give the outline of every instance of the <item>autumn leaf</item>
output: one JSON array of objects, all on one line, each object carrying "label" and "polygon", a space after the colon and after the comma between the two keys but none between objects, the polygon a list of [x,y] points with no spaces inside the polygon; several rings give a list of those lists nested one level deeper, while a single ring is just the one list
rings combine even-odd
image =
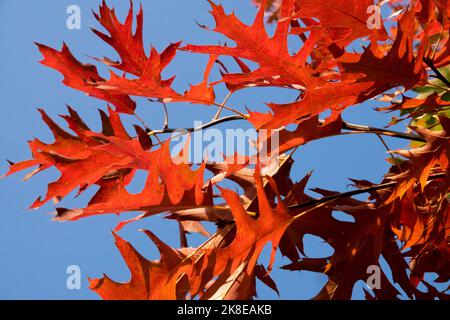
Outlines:
[{"label": "autumn leaf", "polygon": [[[401,83],[408,89],[424,80],[426,74],[422,62],[423,56],[414,57],[411,50],[415,39],[414,30],[414,12],[410,10],[402,18],[399,24],[399,31],[396,39],[388,53],[383,53],[377,44],[372,44],[363,54],[355,53],[342,53],[338,49],[334,54],[342,68],[341,77],[342,82],[332,82],[316,88],[307,87],[300,100],[292,103],[284,104],[276,104],[272,103],[268,105],[273,111],[273,117],[267,117],[264,123],[259,122],[257,128],[278,128],[302,118],[315,116],[329,109],[336,111],[341,111],[348,107],[370,99]],[[398,65],[402,65],[402,70],[398,70]]]},{"label": "autumn leaf", "polygon": [[[146,136],[147,141],[138,136],[131,138],[125,130],[118,114],[110,109],[108,117],[102,112],[103,133],[91,132],[74,111],[70,109],[71,116],[63,116],[77,136],[73,136],[62,129],[41,110],[43,118],[55,136],[55,143],[45,144],[36,139],[29,144],[34,158],[33,160],[11,165],[8,175],[33,166],[40,165],[34,174],[53,166],[61,172],[61,178],[49,184],[47,194],[44,199],[38,198],[30,207],[37,208],[53,198],[58,202],[78,187],[80,193],[95,184],[100,187],[85,209],[70,209],[58,208],[55,220],[75,220],[96,214],[115,213],[130,211],[141,211],[146,212],[142,217],[152,214],[176,209],[180,210],[201,205],[213,204],[210,186],[204,189],[205,183],[203,179],[204,165],[196,171],[191,170],[189,165],[184,163],[176,164],[172,161],[168,142],[155,151],[147,151],[150,137]],[[140,194],[132,194],[126,190],[126,186],[130,183],[137,169],[148,171],[146,186]]]},{"label": "autumn leaf", "polygon": [[[26,179],[52,168],[59,172],[58,178],[49,184],[45,195],[37,199],[30,207],[36,210],[51,200],[57,204],[75,191],[75,197],[93,187],[97,189],[87,204],[75,209],[56,207],[55,221],[73,221],[96,215],[135,213],[116,226],[113,237],[131,275],[127,282],[116,281],[107,276],[90,280],[90,288],[103,299],[118,300],[209,299],[213,300],[254,299],[258,280],[280,295],[275,279],[271,277],[277,251],[291,261],[281,269],[296,271],[306,270],[325,274],[329,278],[315,299],[351,299],[358,282],[368,282],[370,269],[377,272],[377,286],[360,290],[367,300],[422,299],[448,299],[450,255],[449,162],[449,43],[450,9],[444,0],[388,1],[376,7],[368,0],[336,0],[331,2],[307,0],[253,0],[259,7],[253,23],[248,25],[233,12],[228,14],[223,6],[208,0],[215,26],[212,30],[232,41],[209,45],[169,43],[161,51],[144,43],[144,12],[141,5],[136,15],[132,1],[124,22],[104,0],[94,16],[103,31],[92,30],[117,53],[118,59],[92,57],[110,72],[108,78],[101,76],[96,66],[78,61],[64,42],[60,51],[38,43],[43,59],[40,63],[62,73],[64,85],[106,102],[108,111],[99,110],[102,130],[92,130],[71,106],[63,117],[69,129],[64,129],[43,110],[38,111],[55,139],[50,144],[36,138],[29,142],[31,159],[15,163],[9,160],[9,169],[3,177],[27,170]],[[388,171],[378,183],[363,179],[351,179],[350,191],[341,192],[318,188],[310,189],[319,196],[306,194],[312,171],[297,182],[292,178],[303,170],[293,160],[297,148],[313,141],[350,133],[375,134],[390,154]],[[261,149],[254,155],[227,152],[222,161],[188,162],[191,147],[189,138],[180,154],[172,155],[170,134],[179,131],[195,132],[233,120],[242,120],[256,129],[257,138],[250,142]],[[180,238],[180,248],[171,247],[150,231],[143,231],[161,253],[159,260],[148,260],[117,233],[124,225],[159,213],[176,225]],[[362,113],[370,101],[376,112],[394,112],[391,125],[410,120],[408,132],[347,123],[345,109],[358,105]],[[200,104],[219,109],[211,121],[200,127],[174,127],[169,102],[183,102],[189,113],[190,104]],[[268,112],[255,111],[257,105],[243,106],[237,98],[238,92],[256,87],[275,87],[293,91],[297,98],[285,101],[274,95],[267,102]],[[195,66],[203,78],[182,91],[174,81],[181,71],[171,67],[178,54],[200,54],[205,62]],[[131,96],[144,97],[163,105],[165,118],[160,127],[149,128],[141,117]],[[316,258],[309,256],[305,241],[305,235],[317,236],[333,248],[333,253]],[[401,151],[391,151],[383,136],[415,141]],[[368,24],[380,7],[391,14],[372,30]],[[189,247],[188,233],[198,233],[208,239],[197,247]],[[145,175],[145,184],[139,192],[132,192],[132,184],[140,173]],[[429,282],[426,273],[435,273],[436,278]],[[216,102],[216,94],[225,98],[222,103]],[[353,154],[348,154],[349,165],[355,161]],[[269,261],[263,251],[267,246],[270,252]],[[222,112],[233,112],[233,116],[220,116]],[[366,150],[354,149],[355,154]]]},{"label": "autumn leaf", "polygon": [[[159,292],[173,299],[180,293],[176,286],[179,280],[187,276],[187,290],[193,297],[199,294],[201,299],[248,299],[254,294],[252,289],[257,269],[261,278],[260,269],[256,264],[259,256],[267,243],[272,242],[272,252],[268,270],[270,272],[279,240],[292,220],[292,216],[288,214],[281,201],[274,210],[268,201],[259,172],[257,169],[255,175],[259,213],[259,217],[255,219],[250,216],[243,207],[237,194],[230,190],[222,189],[222,195],[229,205],[236,223],[236,232],[231,242],[224,247],[219,248],[207,247],[196,249],[192,255],[181,259],[178,255],[174,255],[174,250],[164,245],[156,238],[152,237],[153,241],[160,247],[171,254],[170,259],[166,253],[157,264],[159,268],[170,263],[169,259],[174,262],[170,271],[166,270],[165,275],[165,280],[157,285],[150,283],[146,289],[134,289],[137,295],[133,298],[141,299],[152,298],[152,293]],[[91,285],[102,297],[115,299],[114,292],[118,291],[127,292],[115,286],[122,286],[128,290],[135,285],[135,279],[142,279],[136,283],[142,288],[143,278],[148,277],[152,280],[153,270],[149,261],[142,261],[141,256],[128,244],[119,238],[118,247],[126,261],[139,259],[141,267],[132,271],[132,280],[127,284],[119,284],[106,278],[94,281]],[[264,281],[276,288],[266,275]],[[203,292],[202,287],[211,280],[212,281]],[[133,268],[137,263],[128,263],[129,268]]]},{"label": "autumn leaf", "polygon": [[118,19],[114,9],[110,9],[107,5],[105,0],[103,1],[99,8],[99,13],[93,13],[98,22],[108,31],[109,35],[95,29],[91,30],[104,41],[113,47],[119,55],[122,61],[117,62],[107,58],[100,60],[108,65],[112,66],[127,73],[140,76],[145,68],[148,58],[145,52],[143,40],[143,19],[144,13],[141,5],[138,13],[136,16],[136,27],[133,35],[133,21],[134,17],[133,6],[131,3],[129,12],[123,24]]},{"label": "autumn leaf", "polygon": [[450,129],[450,122],[448,118],[444,117],[440,117],[440,121],[443,127],[443,131],[434,131],[416,128],[416,131],[426,139],[428,143],[424,146],[410,150],[401,150],[395,152],[398,154],[409,159],[409,166],[408,170],[391,177],[390,178],[398,182],[394,192],[387,202],[392,201],[396,198],[400,198],[417,182],[423,190],[429,177],[434,169],[447,174],[449,154],[448,147],[448,133]]},{"label": "autumn leaf", "polygon": [[[381,93],[396,86],[401,83],[407,90],[420,83],[426,79],[426,73],[422,62],[425,51],[419,51],[419,55],[414,56],[413,51],[413,47],[415,39],[415,17],[413,9],[409,9],[402,17],[399,21],[399,26],[395,40],[388,52],[384,52],[383,48],[374,43],[362,54],[356,54],[346,53],[338,58],[344,70],[344,77],[349,77],[361,75],[363,76],[355,82],[359,83],[363,82],[372,84],[371,88],[366,90],[363,94],[373,96]],[[427,45],[422,42],[422,46]]]},{"label": "autumn leaf", "polygon": [[[170,154],[169,146],[167,143],[160,148],[146,155],[148,166],[143,168],[148,174],[144,188],[140,193],[134,194],[129,192],[126,188],[128,181],[120,177],[112,180],[97,181],[100,188],[93,197],[85,209],[67,209],[59,208],[55,219],[61,221],[78,219],[94,215],[110,213],[120,213],[130,211],[140,211],[146,213],[136,218],[140,219],[159,212],[183,210],[193,207],[212,205],[212,195],[210,187],[204,187],[205,183],[203,179],[204,164],[196,171],[191,170],[189,164],[173,164]],[[111,150],[121,153],[117,148],[122,146],[112,144]],[[123,227],[123,222],[118,227]]]},{"label": "autumn leaf", "polygon": [[380,24],[382,24],[381,16],[377,18],[376,13],[368,9],[375,4],[370,0],[341,0],[330,2],[317,3],[317,1],[309,0],[295,0],[297,15],[296,16],[300,18],[317,18],[320,24],[328,29],[328,32],[338,32],[347,35],[337,43],[344,47],[356,39],[368,36],[378,40],[385,40],[387,37],[383,24],[378,28],[369,29],[368,25],[371,15],[380,20]]},{"label": "autumn leaf", "polygon": [[[216,24],[214,31],[221,33],[236,42],[236,47],[220,46],[202,46],[189,44],[181,49],[192,52],[229,56],[248,59],[258,63],[260,67],[250,73],[240,74],[225,74],[222,80],[228,84],[237,85],[247,84],[252,86],[268,84],[278,86],[301,87],[310,86],[315,87],[322,83],[321,79],[313,76],[314,70],[306,64],[306,60],[319,36],[318,32],[312,32],[308,45],[303,47],[295,56],[290,55],[287,46],[287,39],[289,28],[289,18],[278,22],[275,34],[272,38],[267,35],[264,25],[264,5],[258,12],[252,26],[247,26],[233,14],[227,15],[222,6],[209,1]],[[287,18],[294,12],[293,0],[286,0],[282,8],[282,15]]]},{"label": "autumn leaf", "polygon": [[[113,92],[119,94],[126,92],[131,95],[152,98],[158,98],[166,102],[181,102],[179,101],[206,104],[213,104],[215,99],[214,89],[208,83],[208,78],[216,58],[213,54],[205,70],[204,79],[200,84],[191,86],[190,90],[186,91],[184,95],[180,95],[171,88],[174,77],[166,80],[161,79],[161,73],[168,63],[172,60],[180,43],[175,43],[166,48],[160,55],[153,47],[151,50],[150,56],[146,63],[141,75],[139,79],[129,79],[117,75],[111,71],[109,80],[98,84],[98,87],[108,92]],[[174,53],[167,53],[172,50]]]},{"label": "autumn leaf", "polygon": [[103,90],[96,87],[96,83],[106,81],[98,73],[97,69],[94,65],[81,63],[74,57],[65,43],[64,42],[61,52],[41,44],[37,44],[40,51],[44,57],[41,63],[60,72],[64,77],[63,83],[70,87],[84,92],[89,95],[106,101],[114,105],[117,111],[123,113],[133,113],[136,106],[135,102],[126,94],[112,92]]},{"label": "autumn leaf", "polygon": [[149,261],[141,255],[127,242],[114,233],[115,242],[127,265],[131,272],[131,278],[129,282],[125,283],[116,283],[106,276],[100,279],[90,279],[90,288],[106,300],[143,300],[154,299],[156,300],[182,298],[173,294],[178,291],[183,291],[183,277],[174,282],[167,283],[170,272],[183,258],[185,258],[189,251],[185,252],[173,249],[165,244],[150,231],[144,230],[143,232],[155,243],[161,255],[160,261]]}]

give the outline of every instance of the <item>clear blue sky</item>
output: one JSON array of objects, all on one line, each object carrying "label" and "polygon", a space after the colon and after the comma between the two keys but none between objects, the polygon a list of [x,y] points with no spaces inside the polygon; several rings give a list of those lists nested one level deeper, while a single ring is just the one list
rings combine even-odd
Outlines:
[{"label": "clear blue sky", "polygon": [[[50,143],[51,137],[35,108],[42,107],[53,117],[64,112],[66,103],[72,105],[94,129],[100,126],[96,108],[105,108],[105,103],[63,86],[60,74],[39,64],[41,57],[33,42],[37,41],[59,49],[63,41],[67,42],[76,57],[85,62],[92,61],[88,56],[106,56],[115,58],[113,51],[88,29],[97,24],[91,13],[101,1],[73,0],[52,0],[30,1],[0,0],[0,85],[1,99],[0,136],[1,154],[0,175],[7,170],[6,159],[18,161],[30,158],[26,141],[36,137]],[[19,182],[20,174],[0,181],[0,299],[98,299],[88,288],[87,276],[98,277],[104,272],[117,281],[126,281],[130,275],[113,243],[111,231],[120,219],[115,216],[101,216],[68,223],[51,222],[52,203],[32,212],[27,209],[37,196],[45,193],[47,183],[57,179],[57,173],[51,170],[25,182]],[[388,168],[386,151],[375,136],[356,135],[326,139],[300,148],[295,157],[294,178],[299,179],[308,171],[315,170],[310,186],[346,191],[349,177],[378,181]],[[145,43],[154,45],[160,50],[170,43],[181,40],[193,43],[215,43],[222,38],[214,33],[201,30],[194,21],[213,26],[212,20],[208,12],[209,6],[205,0],[173,0],[157,1],[143,0],[145,15]],[[166,221],[156,216],[127,226],[120,235],[131,242],[147,258],[158,259],[157,250],[138,229],[147,227],[171,245],[178,246],[177,225],[172,221]],[[272,275],[278,284],[283,299],[305,299],[314,296],[326,280],[326,276],[307,272],[290,272],[277,269],[288,261],[278,259]],[[177,70],[176,87],[185,89],[187,84],[201,81],[205,57],[182,54],[167,71]],[[272,101],[276,93],[276,102],[289,101],[294,95],[284,90],[251,89],[234,95],[229,104],[235,106],[247,106],[253,109],[261,108],[264,102]],[[194,120],[209,120],[216,110],[209,107],[177,104],[170,107],[172,127],[191,126]],[[382,127],[391,116],[373,112],[374,101],[351,108],[343,114],[346,121]],[[152,127],[159,127],[163,121],[160,107],[139,100],[138,112]],[[256,10],[247,0],[222,0],[227,9],[234,8],[238,16],[250,23]],[[68,30],[66,26],[66,8],[74,3],[82,9],[82,30]],[[70,265],[80,265],[83,281],[81,290],[67,290],[66,285],[66,268]],[[324,254],[330,248],[313,238],[307,248],[311,256]],[[66,207],[82,207],[93,192],[89,191],[76,200],[69,197],[61,204]],[[116,5],[119,16],[123,19],[128,9],[128,1],[107,1]],[[261,298],[278,298],[271,290],[259,284]],[[386,139],[392,148],[405,147],[405,142]],[[198,237],[189,237],[194,245],[202,240]],[[361,297],[360,291],[355,290],[355,298]],[[132,119],[125,117],[128,123]]]}]

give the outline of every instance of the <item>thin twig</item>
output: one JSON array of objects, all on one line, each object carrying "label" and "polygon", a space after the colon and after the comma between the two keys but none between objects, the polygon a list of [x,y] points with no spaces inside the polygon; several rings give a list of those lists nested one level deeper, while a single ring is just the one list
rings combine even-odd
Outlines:
[{"label": "thin twig", "polygon": [[[426,142],[426,140],[422,137],[418,135],[401,132],[391,130],[387,129],[373,127],[361,125],[353,124],[345,122],[343,122],[343,126],[342,129],[347,130],[354,131],[371,133],[375,133],[383,135],[388,136],[414,141],[422,142]],[[323,122],[323,120],[320,121]]]},{"label": "thin twig", "polygon": [[180,128],[176,129],[172,128],[168,128],[161,130],[153,130],[148,134],[150,135],[163,134],[177,132],[192,132],[208,128],[224,122],[239,120],[245,120],[243,117],[239,116],[227,116],[207,123],[197,127],[185,128]]},{"label": "thin twig", "polygon": [[158,139],[159,143],[153,146],[156,146],[162,144],[161,140],[158,137],[159,134],[164,134],[177,132],[178,134],[175,135],[171,138],[173,139],[183,135],[184,134],[193,132],[209,128],[218,124],[230,121],[241,120],[245,120],[245,119],[239,116],[227,116],[229,117],[224,117],[197,127],[187,128],[177,128],[179,129],[168,128],[161,130],[153,130],[148,132],[148,135],[153,136],[154,136]]},{"label": "thin twig", "polygon": [[169,121],[169,117],[167,107],[165,102],[164,101],[160,102],[162,103],[165,116],[163,127],[165,129],[169,128],[168,127]]},{"label": "thin twig", "polygon": [[248,115],[245,114],[237,110],[225,105],[225,104],[212,103],[212,105],[217,106],[220,108],[228,110],[242,117],[243,118],[248,118]]},{"label": "thin twig", "polygon": [[215,115],[212,120],[217,120],[219,117],[223,109],[223,107],[227,102],[229,98],[230,98],[233,93],[231,90],[224,99],[216,114]]},{"label": "thin twig", "polygon": [[430,59],[426,58],[423,59],[426,65],[434,72],[436,77],[443,82],[446,86],[450,88],[450,81],[436,68],[434,64]]},{"label": "thin twig", "polygon": [[431,55],[430,59],[432,62],[435,57],[438,47],[439,47],[442,40],[444,28],[445,22],[445,17],[443,14],[443,20],[444,20],[442,24],[441,25],[441,29],[437,43],[433,49],[433,51]]},{"label": "thin twig", "polygon": [[179,227],[180,243],[181,248],[185,248],[188,247],[188,243],[186,235],[186,233],[183,226],[181,222],[178,222]]},{"label": "thin twig", "polygon": [[397,158],[393,155],[392,151],[387,144],[383,138],[380,134],[376,134],[376,135],[383,145],[387,151],[397,168],[399,172],[402,172],[402,170]]},{"label": "thin twig", "polygon": [[133,113],[133,114],[140,123],[141,123],[145,130],[150,131],[148,130],[152,130],[151,129],[139,115],[135,113]]}]

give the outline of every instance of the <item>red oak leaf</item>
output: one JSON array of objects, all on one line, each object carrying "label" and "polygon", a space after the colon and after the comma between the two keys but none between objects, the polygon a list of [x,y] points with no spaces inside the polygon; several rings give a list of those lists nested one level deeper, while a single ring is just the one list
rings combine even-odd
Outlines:
[{"label": "red oak leaf", "polygon": [[106,81],[98,74],[96,66],[88,64],[82,64],[74,57],[65,43],[64,43],[61,52],[41,44],[37,44],[45,59],[40,62],[44,65],[59,71],[64,77],[63,83],[70,87],[84,92],[89,95],[109,102],[115,106],[117,111],[123,113],[133,113],[136,106],[135,102],[129,98],[128,94],[110,92],[95,87],[97,83]]},{"label": "red oak leaf", "polygon": [[94,13],[95,17],[98,21],[109,33],[109,35],[103,33],[95,29],[91,30],[104,41],[113,47],[119,55],[122,61],[118,63],[107,58],[101,60],[106,64],[117,68],[125,72],[140,76],[145,68],[148,58],[145,52],[143,41],[143,15],[142,4],[136,18],[136,28],[133,35],[133,20],[134,16],[132,3],[130,1],[130,9],[125,21],[122,25],[118,19],[114,9],[110,9],[106,4],[105,0],[102,1],[98,14]]}]

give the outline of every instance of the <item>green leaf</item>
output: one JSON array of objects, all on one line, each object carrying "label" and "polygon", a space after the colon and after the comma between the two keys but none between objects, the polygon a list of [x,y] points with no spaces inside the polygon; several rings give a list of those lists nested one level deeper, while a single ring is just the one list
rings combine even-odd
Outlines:
[{"label": "green leaf", "polygon": [[413,148],[420,148],[426,145],[426,143],[424,142],[417,141],[413,141],[410,143],[410,147]]},{"label": "green leaf", "polygon": [[448,91],[442,95],[441,98],[442,100],[446,101],[450,101],[450,91]]},{"label": "green leaf", "polygon": [[450,65],[447,65],[447,66],[439,68],[438,69],[438,70],[446,79],[450,81]]},{"label": "green leaf", "polygon": [[417,99],[425,99],[436,92],[436,88],[434,86],[428,85],[424,85],[426,86],[422,86],[414,88],[413,91],[417,92],[418,94]]},{"label": "green leaf", "polygon": [[[437,87],[436,90],[437,93],[441,93],[446,91],[448,90],[448,86],[438,78],[435,78],[431,80],[430,79],[429,83]],[[447,65],[447,66],[440,68],[438,68],[438,70],[449,82],[450,80],[450,65]]]},{"label": "green leaf", "polygon": [[429,85],[424,85],[426,86],[422,86],[414,88],[413,91],[417,92],[418,93],[432,93],[436,90],[435,89],[434,87]]}]

